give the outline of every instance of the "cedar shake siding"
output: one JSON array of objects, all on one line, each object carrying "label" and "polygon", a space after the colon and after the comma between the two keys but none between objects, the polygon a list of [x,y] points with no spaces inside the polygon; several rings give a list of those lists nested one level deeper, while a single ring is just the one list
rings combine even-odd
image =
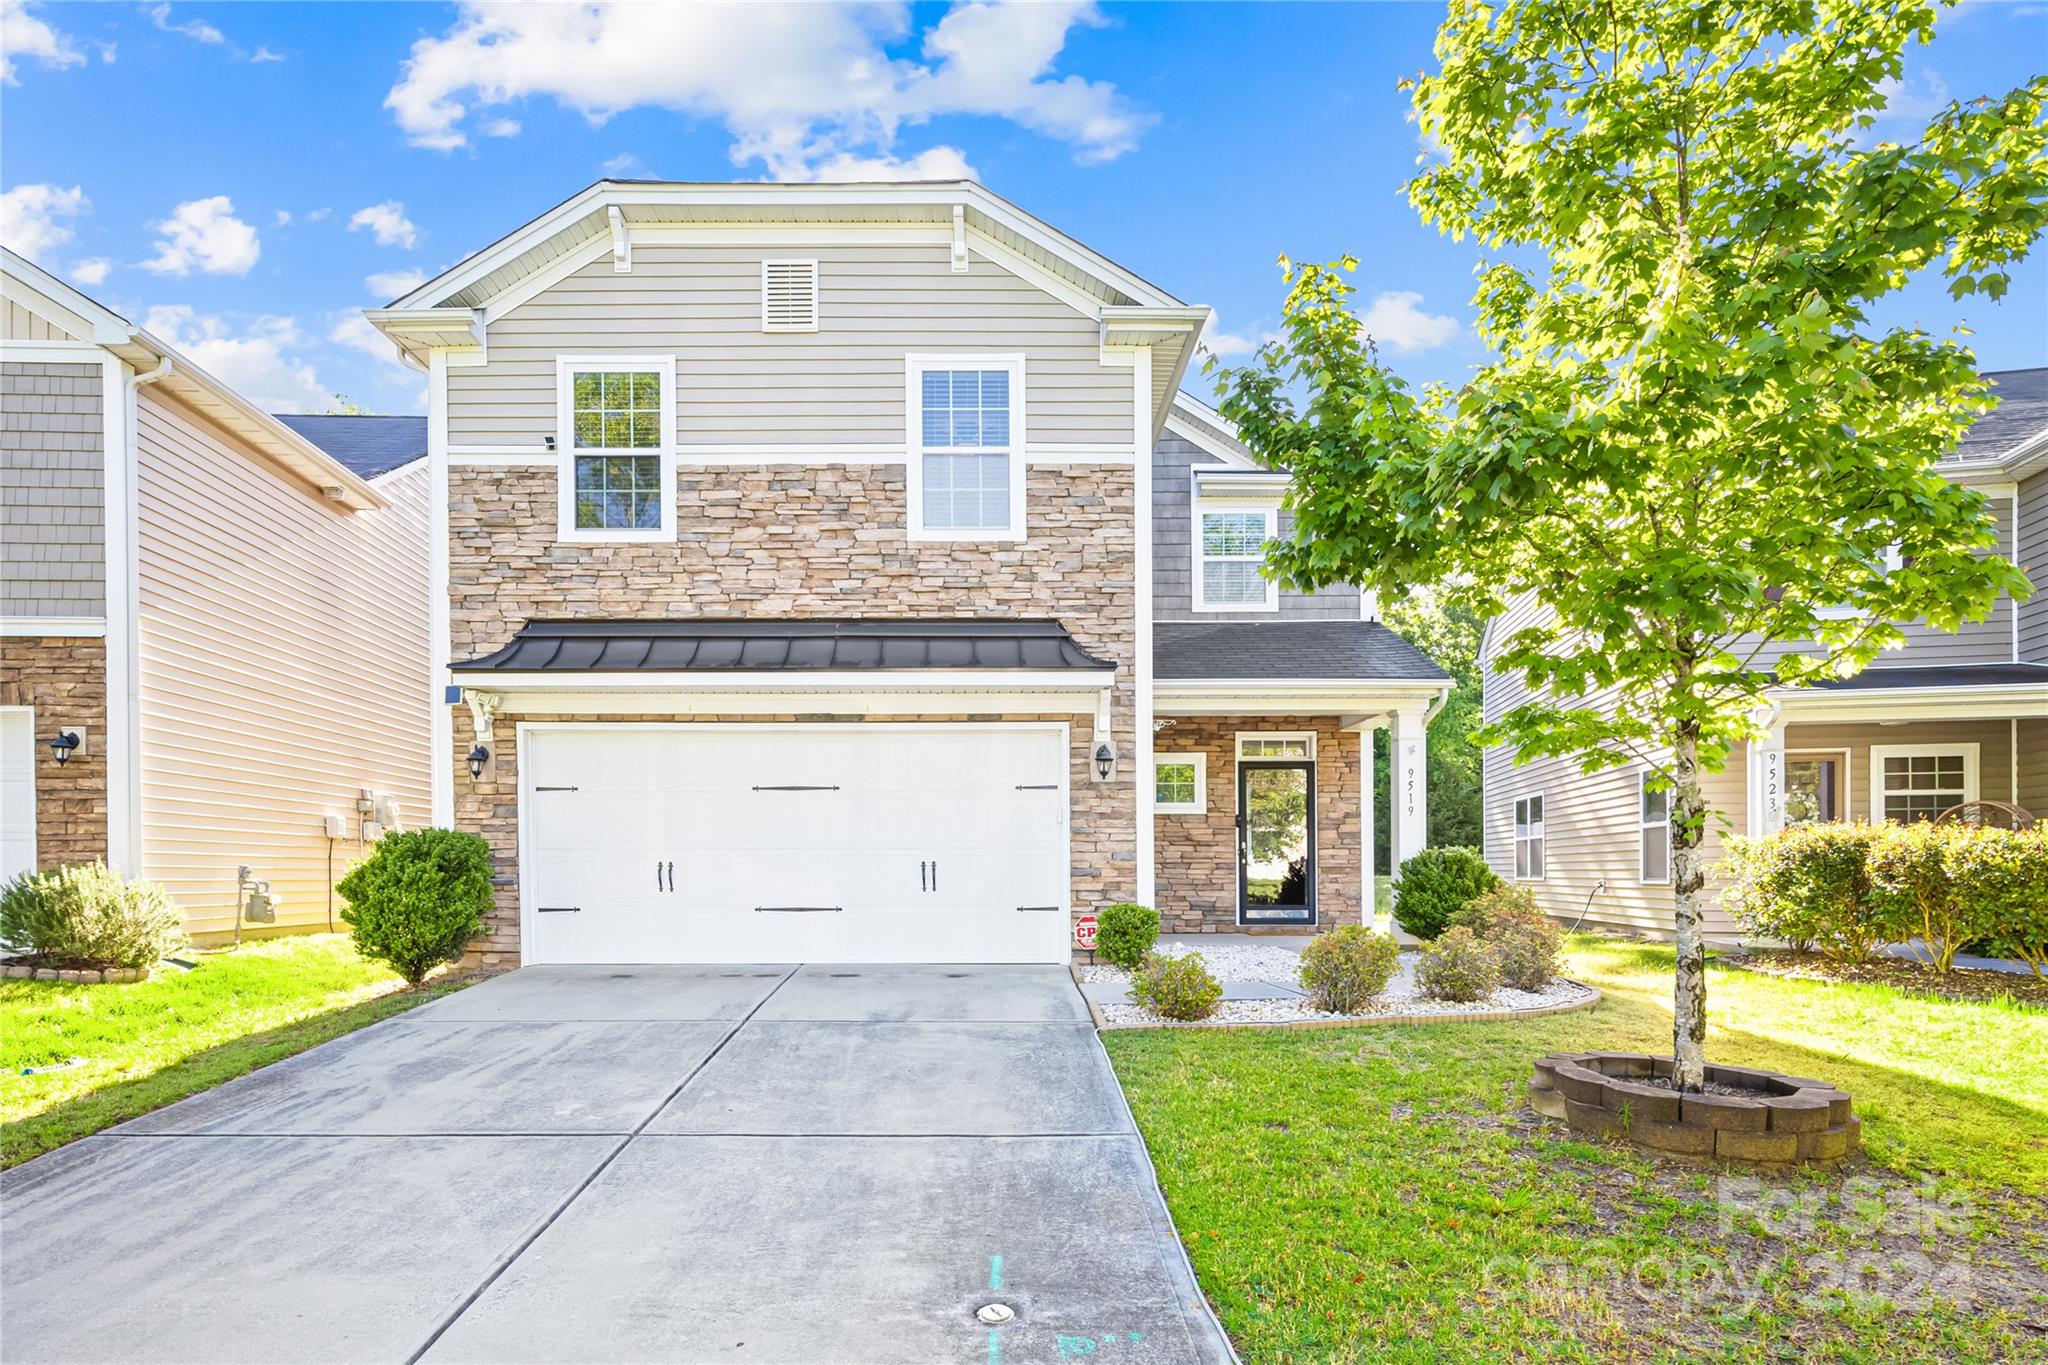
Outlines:
[{"label": "cedar shake siding", "polygon": [[101,617],[105,615],[102,370],[97,363],[49,363],[8,360],[0,363],[0,616]]},{"label": "cedar shake siding", "polygon": [[[905,469],[895,464],[682,468],[676,490],[677,540],[613,544],[562,544],[556,539],[557,476],[552,468],[451,468],[451,656],[458,661],[489,655],[532,619],[703,617],[1033,618],[1058,620],[1087,654],[1116,664],[1111,736],[1120,759],[1114,780],[1099,783],[1088,768],[1094,739],[1085,715],[1043,716],[1071,724],[1072,906],[1077,915],[1135,895],[1134,684],[1135,597],[1134,478],[1129,467],[1093,466],[1029,469],[1025,542],[912,542],[906,536]],[[484,780],[473,783],[460,760],[474,742],[466,711],[457,717],[454,740],[456,824],[491,839],[499,878],[498,905],[479,947],[488,961],[518,960],[517,757],[504,721]],[[888,720],[985,720],[993,717],[948,713]],[[852,719],[795,714],[749,721]],[[596,719],[568,714],[520,719]]]}]

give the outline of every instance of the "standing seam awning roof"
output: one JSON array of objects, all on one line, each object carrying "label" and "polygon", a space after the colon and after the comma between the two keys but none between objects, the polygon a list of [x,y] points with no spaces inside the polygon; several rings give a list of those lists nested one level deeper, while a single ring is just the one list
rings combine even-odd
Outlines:
[{"label": "standing seam awning roof", "polygon": [[570,673],[971,669],[1110,671],[1114,665],[1086,653],[1056,620],[680,620],[529,621],[507,645],[488,656],[451,665],[456,673],[529,672]]}]

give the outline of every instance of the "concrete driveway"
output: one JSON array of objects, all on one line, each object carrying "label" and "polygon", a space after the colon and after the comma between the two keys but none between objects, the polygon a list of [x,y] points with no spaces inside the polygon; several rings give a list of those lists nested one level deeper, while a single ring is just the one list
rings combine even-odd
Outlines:
[{"label": "concrete driveway", "polygon": [[[1069,974],[1059,967],[760,967],[526,968],[371,1027],[0,1176],[0,1357],[10,1361],[956,1362],[996,1365],[1081,1358],[1130,1365],[1230,1361],[1230,1350],[1194,1285],[1120,1091]],[[1015,1317],[992,1329],[974,1315],[995,1302]]]}]

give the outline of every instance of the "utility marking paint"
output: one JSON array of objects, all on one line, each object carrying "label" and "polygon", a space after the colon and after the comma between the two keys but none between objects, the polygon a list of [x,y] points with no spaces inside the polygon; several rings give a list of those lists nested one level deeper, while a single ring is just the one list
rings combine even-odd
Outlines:
[{"label": "utility marking paint", "polygon": [[991,1290],[1000,1290],[1002,1286],[1002,1279],[1003,1257],[999,1255],[991,1255],[990,1259],[989,1279],[988,1283]]},{"label": "utility marking paint", "polygon": [[992,1328],[988,1332],[987,1360],[989,1365],[1000,1365],[1000,1331]]}]

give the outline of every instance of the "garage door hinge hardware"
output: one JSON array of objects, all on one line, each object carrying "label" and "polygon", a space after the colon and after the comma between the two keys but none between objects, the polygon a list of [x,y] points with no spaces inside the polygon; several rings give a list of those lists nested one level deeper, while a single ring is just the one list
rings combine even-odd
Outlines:
[{"label": "garage door hinge hardware", "polygon": [[537,913],[579,913],[582,907],[568,906],[550,906],[537,907]]},{"label": "garage door hinge hardware", "polygon": [[755,912],[802,913],[839,913],[844,908],[839,906],[756,906]]},{"label": "garage door hinge hardware", "polygon": [[1047,784],[1017,784],[1015,790],[1057,790],[1058,784],[1049,783]]},{"label": "garage door hinge hardware", "polygon": [[837,791],[841,788],[836,785],[756,785],[751,788],[755,791]]},{"label": "garage door hinge hardware", "polygon": [[535,787],[535,792],[564,791],[577,791],[581,788],[572,785],[565,786],[540,785]]}]

